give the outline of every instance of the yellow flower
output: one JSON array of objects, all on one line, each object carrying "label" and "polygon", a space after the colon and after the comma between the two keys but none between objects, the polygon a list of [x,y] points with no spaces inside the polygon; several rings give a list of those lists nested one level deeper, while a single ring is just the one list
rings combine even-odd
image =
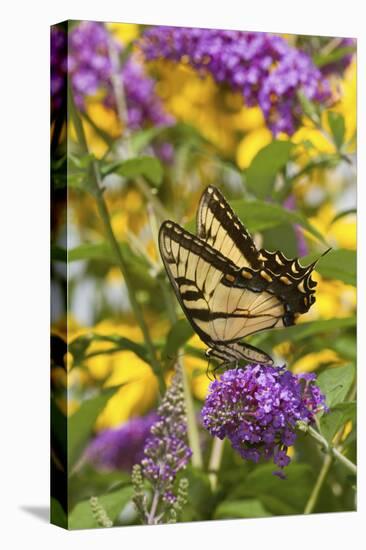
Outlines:
[{"label": "yellow flower", "polygon": [[172,113],[178,120],[188,123],[197,128],[204,137],[211,142],[226,156],[232,155],[236,148],[237,142],[237,132],[242,121],[238,114],[242,112],[243,102],[240,94],[229,91],[225,92],[215,83],[211,75],[200,74],[183,62],[177,64],[167,61],[159,61],[151,64],[152,69],[158,74],[157,92],[163,100],[168,111]]},{"label": "yellow flower", "polygon": [[240,142],[237,149],[236,156],[237,163],[240,168],[243,169],[247,168],[249,166],[253,159],[260,150],[271,142],[273,138],[272,133],[264,126],[262,126],[249,132]]},{"label": "yellow flower", "polygon": [[357,236],[356,229],[356,214],[349,214],[340,218],[333,223],[336,213],[334,207],[329,203],[325,203],[318,211],[316,215],[309,220],[324,236],[329,244],[337,248],[345,248],[355,250],[356,248],[356,240]]},{"label": "yellow flower", "polygon": [[[321,123],[326,132],[330,133],[328,121],[328,114],[330,111],[337,112],[343,115],[345,124],[345,142],[347,145],[347,152],[351,153],[355,151],[356,116],[357,94],[356,71],[356,63],[354,60],[345,73],[343,80],[337,79],[333,86],[335,95],[338,95],[339,99],[336,104],[322,113]],[[298,162],[303,165],[312,157],[316,156],[319,152],[331,154],[336,152],[336,147],[332,142],[331,138],[315,127],[308,118],[304,118],[303,124],[292,137],[291,141],[296,144],[300,144],[305,141],[310,141],[316,149],[313,150],[300,146],[298,150],[299,155]]]},{"label": "yellow flower", "polygon": [[342,362],[342,360],[335,351],[327,348],[326,349],[316,352],[309,353],[303,356],[295,362],[292,366],[292,370],[295,374],[305,372],[311,372],[317,369],[323,365],[327,365],[336,366]]},{"label": "yellow flower", "polygon": [[[121,136],[122,128],[117,115],[113,109],[108,108],[103,105],[101,96],[98,93],[95,97],[91,97],[86,100],[86,111],[90,118],[100,129],[108,134],[112,139],[116,139]],[[94,154],[96,158],[100,158],[104,155],[108,148],[108,144],[106,142],[98,133],[85,119],[82,119],[83,126],[88,146],[89,151]],[[68,125],[71,139],[77,142],[74,126],[71,124]]]},{"label": "yellow flower", "polygon": [[318,285],[316,288],[316,302],[307,313],[300,316],[298,323],[307,322],[319,319],[324,319],[343,318],[351,316],[355,312],[356,306],[357,292],[355,287],[344,283],[338,280],[331,280],[323,279],[316,271],[313,276],[314,280],[318,281]]},{"label": "yellow flower", "polygon": [[136,39],[139,35],[139,27],[137,24],[121,23],[107,23],[106,26],[110,30],[114,37],[124,45],[129,43]]},{"label": "yellow flower", "polygon": [[150,366],[143,361],[132,352],[126,351],[114,354],[112,371],[105,384],[105,388],[125,383],[109,401],[97,420],[96,429],[98,430],[116,426],[133,416],[142,415],[152,408],[155,403],[157,398],[158,386],[157,380]]},{"label": "yellow flower", "polygon": [[[95,385],[96,381],[102,382],[104,387],[107,387],[124,384],[109,401],[97,420],[96,429],[99,430],[118,425],[129,418],[138,415],[142,415],[155,405],[158,394],[158,385],[157,380],[150,366],[131,351],[121,351],[114,353],[102,353],[114,347],[110,342],[93,340],[86,353],[96,355],[83,360],[83,369],[75,367],[66,375],[57,371],[54,375],[54,381],[59,384],[67,384],[67,388],[72,392],[74,388],[84,387],[90,384]],[[143,338],[140,328],[134,323],[122,322],[115,322],[108,319],[99,323],[93,327],[80,327],[70,319],[69,342],[72,342],[75,338],[93,333],[106,336],[117,335],[127,338],[134,342],[142,342]],[[158,338],[167,332],[167,321],[147,317],[151,335],[153,339]],[[76,399],[72,408],[73,412],[77,407]]]},{"label": "yellow flower", "polygon": [[204,357],[204,352],[207,347],[196,334],[186,343],[190,346],[202,350],[202,358],[186,354],[183,359],[183,364],[188,374],[190,381],[193,394],[198,400],[204,400],[207,394],[208,388],[210,381],[206,373],[208,365],[208,359]]},{"label": "yellow flower", "polygon": [[340,99],[338,103],[334,106],[334,110],[340,113],[344,116],[345,124],[345,141],[350,143],[349,144],[348,152],[354,152],[356,144],[354,139],[357,127],[357,68],[356,59],[354,55],[353,61],[347,69],[344,76],[344,79],[338,84],[340,89],[339,93]]}]

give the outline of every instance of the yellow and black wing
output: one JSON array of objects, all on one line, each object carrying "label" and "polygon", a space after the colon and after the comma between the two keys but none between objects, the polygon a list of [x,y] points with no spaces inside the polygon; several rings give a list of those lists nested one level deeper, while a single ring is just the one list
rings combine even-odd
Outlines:
[{"label": "yellow and black wing", "polygon": [[250,285],[246,284],[248,288],[264,288],[282,301],[285,309],[284,326],[288,326],[294,323],[295,316],[299,313],[305,313],[315,301],[315,288],[317,283],[310,278],[316,262],[304,267],[300,264],[298,258],[289,259],[280,251],[270,252],[264,249],[257,249],[249,232],[233,211],[219,190],[213,186],[209,186],[204,192],[200,200],[197,218],[197,235],[209,245],[229,259],[239,268],[247,268],[247,277],[254,279]]},{"label": "yellow and black wing", "polygon": [[238,268],[247,267],[257,269],[261,267],[261,262],[259,259],[259,253],[250,234],[241,222],[221,193],[215,186],[209,186],[204,192],[200,200],[197,217],[197,236],[233,262]]},{"label": "yellow and black wing", "polygon": [[267,364],[272,363],[272,359],[265,353],[242,341],[247,336],[269,329],[293,325],[298,314],[306,312],[315,301],[315,283],[311,278],[315,263],[305,267],[301,266],[297,258],[288,260],[280,251],[272,252],[257,249],[249,233],[218,190],[212,185],[205,190],[200,200],[197,217],[197,237],[191,234],[172,221],[167,221],[162,224],[159,235],[160,252],[168,275],[177,297],[188,319],[199,336],[210,348],[209,353],[227,363],[244,360]]},{"label": "yellow and black wing", "polygon": [[166,221],[161,226],[159,236],[159,247],[166,270],[177,297],[188,319],[199,336],[212,350],[212,355],[229,362],[237,361],[243,359],[267,364],[272,362],[271,358],[265,353],[239,341],[251,334],[276,326],[284,314],[283,305],[272,295],[266,292],[257,292],[233,283],[239,278],[243,282],[237,266],[208,244],[171,221]]}]

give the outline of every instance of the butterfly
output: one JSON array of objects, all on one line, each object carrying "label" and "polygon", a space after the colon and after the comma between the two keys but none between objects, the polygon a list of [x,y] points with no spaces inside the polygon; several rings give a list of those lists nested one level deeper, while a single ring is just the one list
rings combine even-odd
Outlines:
[{"label": "butterfly", "polygon": [[161,225],[159,233],[159,249],[168,276],[177,298],[187,318],[200,338],[208,347],[206,355],[219,361],[219,368],[232,364],[241,365],[243,361],[269,365],[273,364],[272,358],[265,352],[242,340],[247,337],[265,330],[293,326],[298,315],[307,312],[315,301],[315,288],[317,283],[310,278],[316,262],[303,268],[297,259],[287,259],[281,251],[270,252],[262,248],[258,250],[251,236],[218,189],[210,185],[204,192],[198,206],[196,235],[192,234],[173,221],[167,220]]}]

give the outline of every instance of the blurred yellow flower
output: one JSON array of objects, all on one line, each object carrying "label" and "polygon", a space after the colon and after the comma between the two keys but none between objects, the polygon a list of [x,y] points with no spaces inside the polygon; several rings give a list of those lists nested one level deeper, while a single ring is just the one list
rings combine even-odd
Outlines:
[{"label": "blurred yellow flower", "polygon": [[125,384],[108,402],[102,413],[97,420],[96,429],[98,430],[119,425],[131,417],[144,414],[153,407],[156,401],[158,392],[158,382],[150,366],[143,361],[132,352],[125,351],[115,354],[114,353],[113,364],[110,375],[105,383],[105,387],[113,386],[121,384]]},{"label": "blurred yellow flower", "polygon": [[357,68],[356,57],[354,56],[352,62],[346,70],[343,80],[337,84],[339,87],[339,96],[340,98],[337,104],[335,105],[333,110],[343,114],[345,122],[345,140],[349,145],[348,152],[354,152],[356,145],[355,140],[355,136],[357,128]]},{"label": "blurred yellow flower", "polygon": [[[321,124],[328,134],[330,134],[330,130],[328,122],[328,114],[330,111],[337,112],[343,115],[345,124],[345,142],[347,145],[346,151],[350,153],[354,152],[356,144],[355,138],[357,119],[356,107],[357,103],[356,63],[354,60],[346,71],[343,80],[337,79],[333,84],[334,94],[340,98],[331,108],[323,111],[321,120]],[[318,155],[319,152],[331,154],[336,152],[336,148],[330,136],[318,129],[308,118],[304,118],[302,126],[295,132],[291,139],[292,142],[299,145],[306,141],[310,141],[313,145],[315,149],[310,149],[300,146],[298,150],[298,160],[299,164],[305,164],[311,158]]]},{"label": "blurred yellow flower", "polygon": [[[241,126],[245,124],[245,118],[242,111],[243,107],[243,102],[240,94],[221,90],[210,75],[200,74],[183,62],[177,64],[166,61],[159,61],[151,64],[152,69],[158,74],[157,92],[163,100],[167,109],[179,120],[192,125],[197,128],[204,137],[215,145],[223,154],[232,156],[237,144],[237,133]],[[258,110],[251,114],[255,125],[258,118]],[[253,124],[253,120],[249,125]]]},{"label": "blurred yellow flower", "polygon": [[273,138],[272,134],[269,129],[263,126],[249,132],[240,142],[237,149],[236,156],[236,160],[238,165],[241,169],[245,169],[249,166],[253,159],[260,150],[271,142]]},{"label": "blurred yellow flower", "polygon": [[309,220],[322,234],[330,245],[339,248],[345,248],[355,250],[356,246],[357,231],[356,230],[356,215],[352,213],[340,218],[333,223],[336,213],[334,208],[331,203],[327,202],[319,209],[316,215]]},{"label": "blurred yellow flower", "polygon": [[136,39],[139,35],[139,27],[137,24],[121,23],[107,23],[106,26],[111,32],[114,37],[124,45],[129,43]]},{"label": "blurred yellow flower", "polygon": [[[107,133],[112,139],[116,139],[121,136],[122,128],[117,115],[113,109],[108,108],[103,105],[101,96],[98,93],[95,97],[91,97],[86,100],[86,112],[91,120],[103,131]],[[88,146],[89,151],[94,154],[96,158],[101,158],[106,152],[108,148],[108,144],[93,127],[84,118],[82,122]],[[71,140],[77,141],[74,126],[71,124],[68,125]]]},{"label": "blurred yellow flower", "polygon": [[317,369],[323,365],[335,366],[342,363],[342,359],[338,355],[336,352],[330,349],[326,348],[326,349],[316,352],[309,353],[303,356],[295,362],[292,366],[291,370],[296,374],[306,372],[311,372]]},{"label": "blurred yellow flower", "polygon": [[344,283],[338,280],[331,280],[323,279],[316,271],[313,276],[314,280],[318,281],[318,285],[316,288],[316,302],[307,313],[300,316],[298,323],[308,322],[319,319],[324,319],[343,318],[348,317],[354,314],[356,308],[357,292],[355,287]]}]

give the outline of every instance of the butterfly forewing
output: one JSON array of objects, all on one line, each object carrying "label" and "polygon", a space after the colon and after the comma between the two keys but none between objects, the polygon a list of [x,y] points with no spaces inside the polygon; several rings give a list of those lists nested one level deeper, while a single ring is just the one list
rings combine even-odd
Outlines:
[{"label": "butterfly forewing", "polygon": [[197,217],[197,236],[229,259],[238,267],[244,267],[249,266],[253,268],[259,268],[258,251],[255,246],[252,238],[223,196],[218,189],[213,186],[209,186],[203,194],[200,200]]},{"label": "butterfly forewing", "polygon": [[[221,353],[226,355],[226,361],[232,356],[237,359],[245,357],[245,345],[233,346],[234,343],[249,335],[264,329],[274,327],[283,314],[282,304],[275,304],[277,310],[273,308],[275,299],[272,295],[265,293],[261,294],[242,287],[228,286],[224,281],[231,281],[238,276],[238,268],[217,251],[173,222],[167,221],[161,227],[159,238],[160,251],[171,282],[179,301],[194,329],[206,344],[214,347],[221,343]],[[259,354],[257,360],[268,363],[271,358],[257,350]],[[249,347],[251,357],[255,349]]]}]

